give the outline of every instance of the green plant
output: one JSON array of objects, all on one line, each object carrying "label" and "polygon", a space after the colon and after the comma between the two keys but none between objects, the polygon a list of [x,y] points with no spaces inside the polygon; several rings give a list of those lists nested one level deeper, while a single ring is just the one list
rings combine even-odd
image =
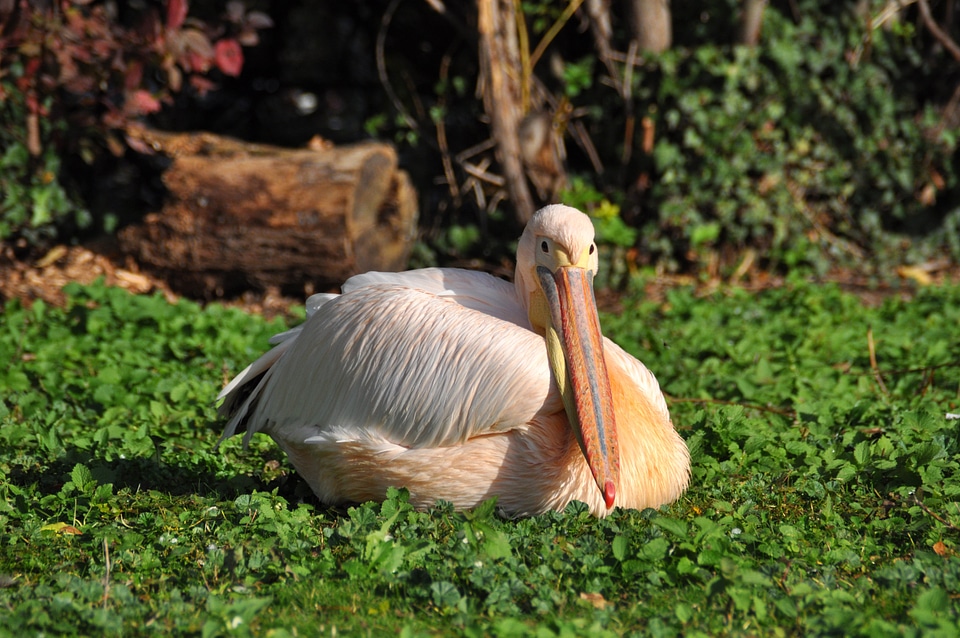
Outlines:
[{"label": "green plant", "polygon": [[[0,131],[0,234],[0,240],[19,234],[31,244],[39,244],[52,236],[56,224],[70,220],[82,228],[89,224],[90,214],[78,203],[71,199],[60,182],[60,157],[52,146],[44,147],[39,154],[33,156],[28,146],[30,142],[22,136],[23,130],[3,127]],[[26,122],[30,120],[29,110],[23,93],[17,90],[14,84],[0,77],[0,120],[7,122]],[[46,118],[35,118],[34,122],[36,140],[49,139],[57,132],[62,132],[64,122],[54,123]],[[12,81],[22,78],[22,66],[13,64],[9,70]],[[49,99],[46,106],[39,107],[43,112],[49,108]]]},{"label": "green plant", "polygon": [[239,76],[243,63],[241,45],[249,46],[257,43],[257,30],[271,25],[264,13],[246,12],[240,2],[227,3],[224,26],[215,27],[187,17],[188,0],[170,0],[164,3],[163,17],[155,6],[129,10],[134,15],[122,25],[105,2],[60,0],[50,3],[18,3],[17,9],[5,15],[0,42],[0,101],[4,125],[0,138],[0,155],[9,169],[2,178],[4,198],[0,208],[0,240],[19,234],[31,243],[54,233],[57,227],[72,220],[82,226],[89,223],[89,214],[66,193],[69,182],[61,172],[65,157],[75,155],[90,165],[106,152],[122,156],[129,141],[123,133],[129,122],[156,112],[176,94],[186,88],[202,93],[217,87],[205,74],[214,69],[226,76]]},{"label": "green plant", "polygon": [[960,446],[955,435],[960,367],[955,328],[960,322],[960,287],[926,288],[871,308],[838,288],[801,284],[756,295],[729,289],[704,297],[691,289],[670,290],[661,304],[634,294],[622,298],[623,312],[600,316],[606,333],[656,372],[693,460],[692,488],[677,504],[655,511],[620,511],[597,521],[578,503],[561,512],[511,522],[496,517],[494,501],[460,514],[441,502],[425,513],[412,510],[404,490],[392,490],[386,501],[341,509],[320,506],[289,472],[281,452],[265,437],[255,436],[248,451],[234,438],[214,449],[219,433],[212,396],[284,326],[222,307],[134,295],[100,285],[69,287],[67,308],[7,302],[0,325],[0,608],[0,634],[172,633],[262,635],[398,634],[664,636],[716,635],[895,636],[955,635],[960,624],[956,587],[960,574]]},{"label": "green plant", "polygon": [[907,235],[922,235],[937,227],[944,214],[931,193],[958,188],[952,158],[956,150],[954,135],[946,130],[935,137],[931,107],[920,103],[914,93],[896,90],[922,69],[898,33],[872,32],[872,58],[854,60],[849,40],[863,38],[864,23],[850,20],[846,15],[807,14],[796,24],[772,7],[766,9],[763,42],[755,48],[703,44],[691,49],[676,48],[648,61],[637,82],[640,112],[648,116],[658,135],[652,154],[653,179],[648,204],[658,212],[644,226],[643,243],[648,252],[673,254],[675,259],[690,252],[705,261],[712,251],[759,248],[767,267],[807,265],[821,271],[836,263],[863,265],[868,256],[880,263],[900,263],[906,243],[908,261],[923,259],[957,242],[911,242]]},{"label": "green plant", "polygon": [[639,232],[622,219],[620,205],[612,202],[598,191],[583,176],[575,175],[570,178],[570,186],[560,194],[559,201],[584,211],[591,217],[596,231],[596,241],[606,247],[600,254],[600,271],[596,282],[598,287],[623,288],[629,283],[630,275],[634,272],[637,260],[635,250]]}]

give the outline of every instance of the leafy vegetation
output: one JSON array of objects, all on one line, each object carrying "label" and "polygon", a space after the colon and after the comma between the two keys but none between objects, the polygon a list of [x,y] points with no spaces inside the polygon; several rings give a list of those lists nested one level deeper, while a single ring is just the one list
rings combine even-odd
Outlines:
[{"label": "leafy vegetation", "polygon": [[[958,108],[951,96],[956,63],[919,23],[916,3],[799,1],[768,3],[758,46],[733,45],[742,3],[719,0],[673,6],[674,47],[661,54],[629,55],[631,37],[624,3],[613,3],[609,45],[620,54],[601,61],[583,6],[575,18],[570,4],[535,0],[522,3],[525,94],[523,108],[547,117],[565,138],[568,190],[544,198],[576,200],[608,226],[610,242],[624,247],[616,259],[626,271],[642,260],[676,272],[717,265],[711,275],[728,274],[748,255],[757,268],[782,272],[799,267],[820,273],[839,265],[889,274],[899,265],[960,258],[960,184],[956,170]],[[203,101],[216,82],[240,73],[244,46],[256,44],[259,32],[273,23],[267,15],[224,0],[198,2],[189,20],[186,0],[169,0],[110,13],[111,3],[95,0],[26,7],[4,18],[0,84],[0,177],[0,240],[17,237],[22,245],[73,239],[84,225],[109,233],[159,202],[156,188],[124,189],[122,199],[88,178],[141,170],[121,129],[136,118],[170,126],[207,126],[261,141],[304,145],[315,133],[342,143],[369,136],[395,140],[421,195],[424,244],[418,248],[418,264],[478,258],[495,262],[510,252],[503,238],[516,236],[505,193],[477,85],[476,15],[470,4],[452,7],[442,16],[425,3],[343,3],[313,9],[272,6],[284,30],[268,42],[254,71],[230,80],[230,96]],[[326,115],[298,113],[286,95],[320,95]],[[160,167],[141,168],[148,185]],[[198,110],[217,112],[208,119],[185,116]]]},{"label": "leafy vegetation", "polygon": [[[916,41],[914,32],[902,29],[880,33],[850,12],[833,16],[809,13],[796,23],[778,10],[768,10],[761,47],[710,45],[670,51],[649,62],[636,88],[641,107],[658,136],[651,157],[650,216],[641,235],[647,252],[678,256],[690,250],[704,262],[717,250],[740,252],[749,246],[760,250],[768,267],[811,266],[822,272],[836,263],[864,265],[864,256],[881,263],[917,262],[945,252],[960,260],[954,192],[958,185],[952,162],[957,148],[956,130],[942,126],[933,104],[921,102],[917,93],[894,88],[912,82],[921,83],[931,67],[913,53]],[[945,223],[949,231],[928,236],[929,231]],[[865,40],[873,46],[865,53]]]},{"label": "leafy vegetation", "polygon": [[[556,35],[551,29],[567,4],[535,1],[523,3],[530,49],[554,34],[553,44],[532,72],[551,93],[553,100],[531,104],[530,109],[550,112],[557,129],[565,134],[569,188],[555,198],[591,211],[618,207],[617,223],[632,234],[616,233],[639,250],[621,255],[629,262],[643,261],[673,272],[712,268],[711,275],[730,275],[745,258],[763,270],[784,272],[798,268],[820,274],[839,266],[888,275],[899,265],[960,258],[960,182],[956,173],[957,115],[952,85],[941,80],[956,71],[956,62],[918,25],[917,7],[883,2],[829,2],[822,0],[767,3],[759,43],[753,47],[734,43],[744,2],[713,0],[696,4],[673,3],[674,47],[660,54],[637,54],[628,69],[626,54],[602,65],[591,32],[573,19]],[[425,89],[399,98],[410,114],[442,102],[447,115],[444,141],[454,157],[488,139],[489,130],[464,125],[476,119],[478,97],[454,89],[454,82],[426,82],[438,65],[466,84],[473,81],[469,53],[440,41],[432,48],[451,57],[425,63],[419,54],[408,62],[399,51],[392,77],[417,77]],[[442,222],[477,226],[477,250],[489,249],[498,233],[487,233],[487,216],[469,212],[472,202],[464,186]],[[394,127],[403,153],[416,153],[418,169],[441,164],[440,153],[422,140],[434,126],[421,115],[419,150],[405,144],[401,135],[409,125]],[[611,44],[615,51],[629,52],[631,34],[621,6],[614,2]],[[441,257],[447,254],[440,229],[428,235]],[[413,26],[403,35],[414,40],[425,37]],[[585,135],[595,149],[595,159],[582,139]],[[467,170],[460,183],[472,184]]]},{"label": "leafy vegetation", "polygon": [[71,171],[64,170],[67,158],[78,159],[82,165],[102,164],[104,156],[123,156],[129,142],[123,128],[139,117],[157,112],[183,90],[203,95],[217,87],[205,74],[215,69],[222,76],[239,76],[243,65],[242,47],[257,44],[257,30],[273,25],[262,12],[247,12],[241,2],[228,2],[221,25],[207,24],[195,18],[188,19],[189,0],[167,0],[162,6],[112,7],[107,3],[62,1],[47,3],[8,4],[0,18],[0,122],[0,223],[0,241],[13,237],[38,246],[56,236],[58,230],[74,231],[87,227],[94,221],[73,187],[85,177],[76,167]]},{"label": "leafy vegetation", "polygon": [[267,337],[284,326],[232,310],[129,294],[102,286],[71,286],[66,309],[8,302],[0,327],[0,634],[180,634],[221,635],[445,634],[518,636],[621,635],[956,635],[960,619],[955,593],[960,585],[960,444],[954,415],[960,411],[960,287],[922,288],[910,302],[893,299],[869,308],[850,294],[797,282],[756,296],[734,290],[701,298],[686,288],[670,291],[662,304],[644,300],[639,290],[624,298],[624,312],[602,317],[607,332],[657,372],[693,458],[692,489],[676,503],[659,511],[619,511],[601,521],[575,503],[564,512],[516,521],[500,520],[493,503],[458,514],[442,503],[428,512],[412,512],[401,489],[384,502],[338,510],[317,505],[299,481],[286,479],[286,463],[270,440],[256,436],[249,451],[232,439],[218,449],[213,398],[225,380],[265,348]]}]

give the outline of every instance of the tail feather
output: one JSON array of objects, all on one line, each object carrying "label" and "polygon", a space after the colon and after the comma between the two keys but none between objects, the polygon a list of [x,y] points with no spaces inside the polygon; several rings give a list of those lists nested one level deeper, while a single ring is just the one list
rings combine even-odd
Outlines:
[{"label": "tail feather", "polygon": [[[299,326],[294,334],[290,335],[283,341],[257,359],[234,378],[218,395],[217,401],[223,401],[217,412],[222,417],[229,418],[218,444],[237,433],[246,430],[246,418],[251,408],[259,398],[265,384],[271,375],[272,368],[292,345],[299,330]],[[245,445],[249,440],[249,436],[254,432],[248,432],[244,439]]]},{"label": "tail feather", "polygon": [[[245,445],[256,430],[249,430],[246,426],[246,417],[259,398],[266,383],[270,378],[273,367],[293,344],[303,329],[303,324],[273,336],[268,342],[275,346],[249,365],[224,387],[217,397],[217,401],[223,401],[218,410],[219,415],[229,420],[218,443],[242,431],[247,430],[244,440]],[[317,312],[321,306],[340,296],[335,294],[321,293],[310,296],[306,303],[306,313],[308,318]]]}]

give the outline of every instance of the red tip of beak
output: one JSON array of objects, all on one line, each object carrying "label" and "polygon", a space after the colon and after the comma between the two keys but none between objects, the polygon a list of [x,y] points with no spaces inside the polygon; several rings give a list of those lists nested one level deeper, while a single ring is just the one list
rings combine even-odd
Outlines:
[{"label": "red tip of beak", "polygon": [[613,507],[616,493],[616,489],[613,481],[608,480],[605,483],[603,491],[603,495],[606,506],[609,510]]}]

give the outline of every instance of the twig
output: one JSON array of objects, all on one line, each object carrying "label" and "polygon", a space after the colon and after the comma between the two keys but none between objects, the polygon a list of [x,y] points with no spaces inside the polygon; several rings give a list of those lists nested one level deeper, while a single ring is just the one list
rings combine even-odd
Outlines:
[{"label": "twig", "polygon": [[505,179],[501,176],[487,172],[485,167],[489,165],[489,160],[485,160],[478,165],[474,165],[464,161],[461,165],[465,172],[475,178],[493,185],[497,187],[503,187],[505,184]]},{"label": "twig", "polygon": [[625,124],[621,165],[626,167],[632,156],[634,133],[635,135],[636,116],[633,110],[632,81],[634,65],[639,49],[639,42],[635,39],[631,39],[627,55],[627,62],[624,68],[624,77],[621,94],[623,99],[627,116]]},{"label": "twig", "polygon": [[922,502],[915,492],[912,496],[912,500],[926,513],[933,518],[953,531],[960,531],[960,528],[946,520],[934,512]]},{"label": "twig", "polygon": [[394,90],[387,73],[385,58],[385,43],[386,35],[395,12],[399,5],[401,0],[391,0],[381,20],[381,25],[377,35],[376,48],[376,59],[379,79],[385,91],[407,126],[414,130],[419,130],[417,121],[411,116],[402,103]]},{"label": "twig", "polygon": [[472,157],[495,147],[497,143],[491,138],[488,139],[464,150],[458,153],[455,158],[458,163],[462,163]]},{"label": "twig", "polygon": [[726,400],[679,397],[674,397],[664,393],[664,395],[671,403],[684,403],[707,404],[742,407],[742,408],[777,414],[795,419],[797,418],[797,411],[789,408],[779,408]]},{"label": "twig", "polygon": [[549,109],[554,115],[554,120],[564,122],[563,127],[555,139],[558,145],[558,151],[562,160],[566,158],[566,152],[563,143],[563,135],[568,131],[573,139],[588,156],[595,172],[600,173],[604,171],[603,165],[588,133],[585,126],[581,123],[576,121],[570,121],[588,113],[588,109],[569,109],[569,101],[565,97],[558,100],[537,77],[533,77],[533,88],[537,91],[536,99],[549,105]]},{"label": "twig", "polygon": [[873,32],[883,26],[894,18],[908,6],[919,0],[890,0],[876,16],[872,16],[868,12],[866,16],[866,28],[861,42],[850,55],[849,60],[852,67],[856,68],[861,59],[869,57],[873,41]]},{"label": "twig", "polygon": [[[456,177],[454,172],[447,140],[444,117],[436,118],[435,125],[437,133],[437,141],[440,149],[442,165],[449,191],[454,200],[454,205],[459,209],[461,202]],[[443,56],[439,72],[441,83],[445,84],[448,77],[452,56],[449,52]],[[442,113],[446,106],[446,93],[444,92],[438,98],[438,107]]]},{"label": "twig", "polygon": [[958,62],[960,62],[960,48],[947,33],[940,28],[933,18],[927,0],[917,0],[920,13],[926,27],[931,33]]},{"label": "twig", "polygon": [[504,189],[499,189],[494,192],[488,204],[486,209],[488,213],[490,213],[498,209],[499,206],[502,201],[506,200],[507,194]]},{"label": "twig", "polygon": [[599,174],[604,171],[604,167],[597,151],[584,125],[581,120],[578,119],[568,123],[568,129],[583,151],[588,155],[595,173]]},{"label": "twig", "polygon": [[590,20],[591,31],[594,37],[595,45],[598,55],[605,66],[615,89],[621,96],[625,96],[624,89],[621,85],[619,75],[615,64],[611,57],[612,47],[610,43],[613,36],[608,0],[586,0],[585,8]]},{"label": "twig", "polygon": [[889,397],[889,393],[886,387],[877,363],[872,327],[868,327],[867,334],[868,349],[871,368],[875,379],[884,395],[884,396]]},{"label": "twig", "polygon": [[529,35],[526,26],[526,22],[521,0],[514,0],[514,9],[518,40],[518,45],[521,67],[521,107],[524,114],[529,113],[530,109],[530,81],[533,67],[531,63],[529,43]]},{"label": "twig", "polygon": [[573,15],[583,2],[585,0],[572,0],[564,11],[545,34],[530,57],[530,68],[533,69],[549,45],[566,23]]},{"label": "twig", "polygon": [[946,368],[960,367],[960,361],[926,366],[915,368],[906,368],[891,370],[887,370],[885,374],[892,375],[899,374],[916,373],[920,372],[927,373],[932,372],[939,369]]},{"label": "twig", "polygon": [[484,109],[489,117],[492,136],[497,142],[498,156],[518,223],[526,224],[534,213],[535,203],[524,173],[518,131],[522,115],[516,92],[519,88],[510,73],[519,66],[519,56],[515,23],[507,18],[508,11],[512,15],[512,3],[507,7],[508,0],[486,0],[478,3],[477,25],[480,38],[480,57]]},{"label": "twig", "polygon": [[731,276],[730,282],[736,284],[749,271],[753,264],[757,253],[752,247],[745,250],[743,258],[740,263]]},{"label": "twig", "polygon": [[473,177],[469,177],[464,183],[461,190],[462,193],[466,193],[468,189],[473,191],[476,202],[479,210],[486,210],[486,197],[482,186],[479,180]]},{"label": "twig", "polygon": [[104,591],[102,599],[102,603],[105,610],[109,596],[110,582],[111,564],[110,560],[108,540],[104,537],[103,542],[104,558],[105,564],[104,587]]}]

